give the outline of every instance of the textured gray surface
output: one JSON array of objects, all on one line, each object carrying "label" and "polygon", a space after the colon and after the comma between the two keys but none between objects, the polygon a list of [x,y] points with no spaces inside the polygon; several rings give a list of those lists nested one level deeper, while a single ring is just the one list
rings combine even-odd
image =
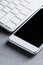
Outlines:
[{"label": "textured gray surface", "polygon": [[30,54],[25,52],[19,48],[14,45],[13,45],[8,42],[7,41],[10,34],[11,33],[9,33],[1,28],[0,29],[0,65],[43,65],[43,48],[37,55],[33,56]]}]

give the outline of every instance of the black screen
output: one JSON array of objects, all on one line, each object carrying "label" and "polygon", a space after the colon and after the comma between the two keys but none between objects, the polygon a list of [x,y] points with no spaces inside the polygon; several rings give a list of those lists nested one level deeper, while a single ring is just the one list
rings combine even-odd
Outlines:
[{"label": "black screen", "polygon": [[28,21],[27,22],[27,23],[23,25],[24,26],[20,28],[14,35],[15,35],[24,40],[36,46],[36,47],[40,47],[40,46],[43,42],[43,9],[41,9]]}]

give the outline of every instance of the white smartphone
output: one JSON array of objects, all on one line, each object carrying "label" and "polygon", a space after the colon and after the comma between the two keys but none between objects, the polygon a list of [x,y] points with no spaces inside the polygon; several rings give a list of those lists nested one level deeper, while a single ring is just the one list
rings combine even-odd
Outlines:
[{"label": "white smartphone", "polygon": [[40,9],[34,16],[23,25],[16,30],[9,38],[9,41],[16,45],[29,52],[33,54],[35,54],[39,52],[39,51],[43,46],[43,9]]}]

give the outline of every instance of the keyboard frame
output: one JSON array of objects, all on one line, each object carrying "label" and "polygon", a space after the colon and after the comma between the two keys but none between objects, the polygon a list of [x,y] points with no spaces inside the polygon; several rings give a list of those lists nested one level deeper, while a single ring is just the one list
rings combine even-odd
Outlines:
[{"label": "keyboard frame", "polygon": [[15,31],[27,22],[31,17],[35,15],[38,11],[39,10],[42,8],[42,3],[40,4],[39,5],[36,9],[35,7],[35,10],[31,12],[29,16],[25,17],[27,18],[23,20],[20,24],[15,27],[16,28],[11,29],[7,26],[4,24],[0,22],[0,26],[7,30],[7,31],[13,33],[11,32]]}]

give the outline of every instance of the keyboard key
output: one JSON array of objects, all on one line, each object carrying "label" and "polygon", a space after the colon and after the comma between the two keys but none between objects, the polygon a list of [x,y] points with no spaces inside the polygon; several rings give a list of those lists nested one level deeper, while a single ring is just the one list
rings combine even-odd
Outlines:
[{"label": "keyboard key", "polygon": [[13,2],[17,5],[21,2],[18,0],[13,0]]},{"label": "keyboard key", "polygon": [[27,1],[29,3],[33,2],[35,0],[24,0]]},{"label": "keyboard key", "polygon": [[9,21],[5,24],[11,29],[13,29],[16,25],[10,21]]},{"label": "keyboard key", "polygon": [[25,8],[20,4],[16,7],[20,10],[23,10]]},{"label": "keyboard key", "polygon": [[[28,3],[24,1],[21,2],[21,3],[23,6],[31,11],[31,8],[29,7],[29,3]],[[32,5],[31,4],[31,6],[32,6]]]},{"label": "keyboard key", "polygon": [[17,24],[21,22],[18,18],[14,17],[10,20],[14,23]]},{"label": "keyboard key", "polygon": [[18,9],[14,8],[11,12],[12,12],[17,15],[19,13]]},{"label": "keyboard key", "polygon": [[5,6],[8,5],[8,2],[4,0],[0,3]]},{"label": "keyboard key", "polygon": [[28,15],[32,12],[31,11],[25,8],[25,10],[24,8],[21,12],[27,16],[30,16]]},{"label": "keyboard key", "polygon": [[5,0],[8,1],[9,3],[13,1],[11,0]]},{"label": "keyboard key", "polygon": [[36,1],[32,1],[30,5],[29,3],[27,7],[32,10],[36,9],[41,3],[41,1],[39,0],[40,1],[37,0]]},{"label": "keyboard key", "polygon": [[14,9],[15,5],[12,3],[11,2],[8,6],[9,8]]},{"label": "keyboard key", "polygon": [[7,13],[10,11],[10,8],[6,7],[4,7],[3,10],[4,11]]},{"label": "keyboard key", "polygon": [[23,0],[21,3],[23,5],[24,5],[26,8],[28,3]]},{"label": "keyboard key", "polygon": [[2,7],[4,6],[0,5],[0,10],[4,8]]},{"label": "keyboard key", "polygon": [[1,20],[1,22],[5,24],[7,22],[13,17],[15,16],[10,12],[4,16]]},{"label": "keyboard key", "polygon": [[1,10],[0,13],[0,19],[6,14]]},{"label": "keyboard key", "polygon": [[25,18],[25,16],[23,14],[19,13],[18,13],[17,17],[22,20],[26,19]]}]

